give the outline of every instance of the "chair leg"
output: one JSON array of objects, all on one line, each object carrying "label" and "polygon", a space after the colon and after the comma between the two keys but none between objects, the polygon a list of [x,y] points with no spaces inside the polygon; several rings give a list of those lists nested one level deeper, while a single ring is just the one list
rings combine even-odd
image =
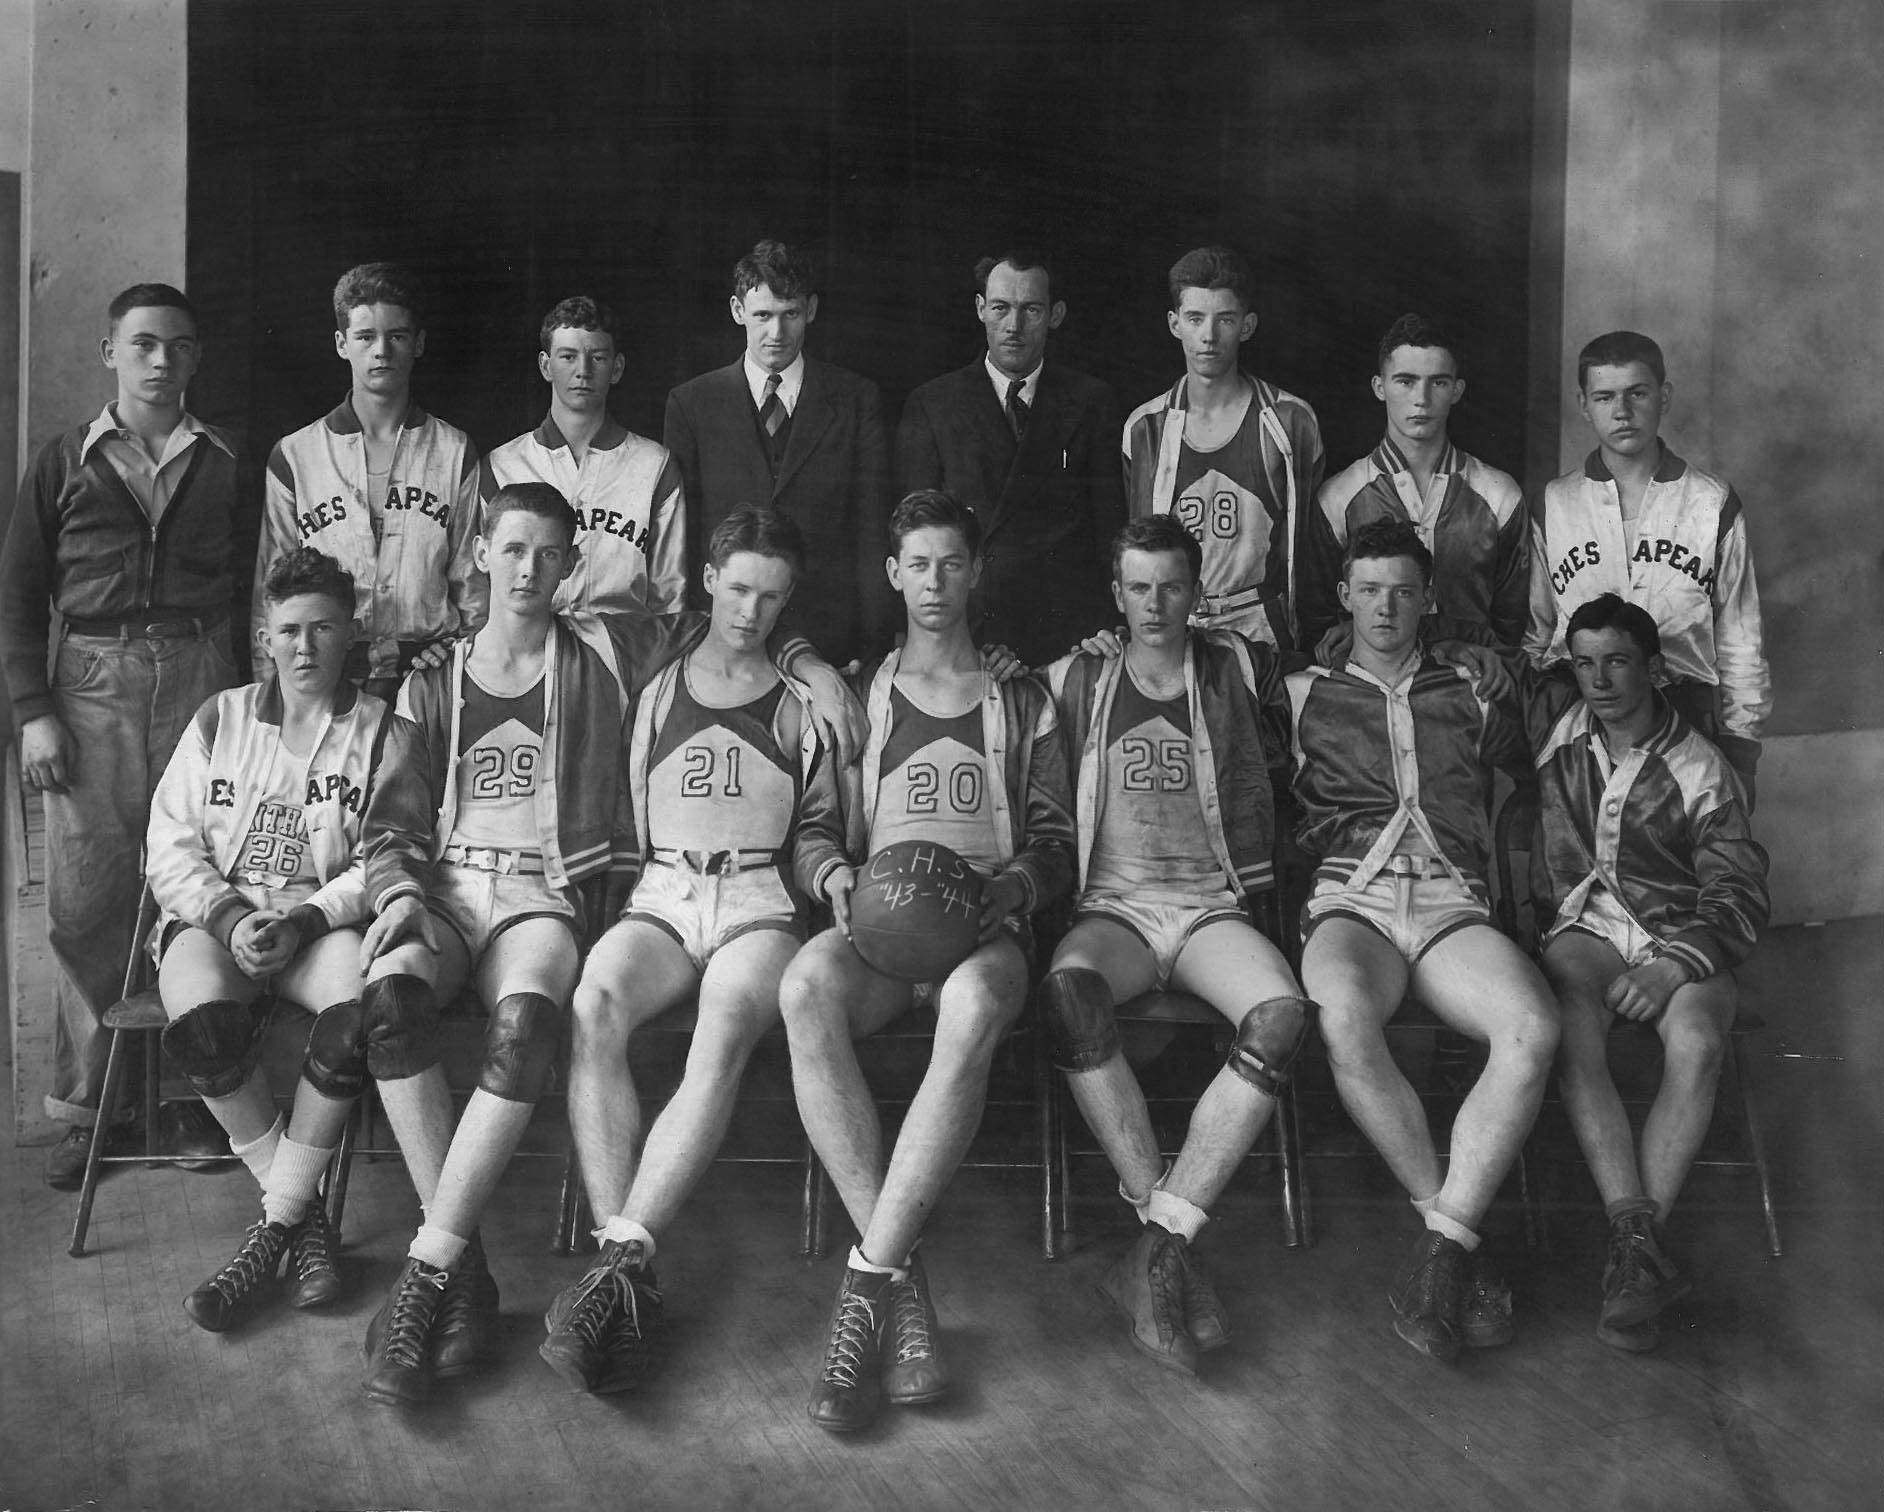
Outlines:
[{"label": "chair leg", "polygon": [[1541,1231],[1538,1210],[1529,1174],[1525,1145],[1520,1145],[1516,1158],[1516,1162],[1524,1235],[1527,1250],[1537,1250],[1541,1245]]},{"label": "chair leg", "polygon": [[1296,1125],[1296,1102],[1293,1083],[1284,1085],[1272,1117],[1278,1153],[1284,1214],[1285,1242],[1288,1248],[1299,1248],[1310,1242],[1303,1199],[1299,1135]]},{"label": "chair leg", "polygon": [[806,1260],[823,1259],[828,1255],[829,1246],[828,1223],[828,1182],[814,1148],[807,1137],[804,1167],[800,1255]]},{"label": "chair leg", "polygon": [[104,1147],[124,1072],[124,1063],[127,1050],[127,1030],[114,1028],[108,1051],[104,1081],[99,1098],[97,1119],[84,1173],[68,1253],[73,1259],[83,1256],[101,1165]]},{"label": "chair leg", "polygon": [[[144,1055],[143,1090],[143,1107],[145,1122],[145,1155],[153,1159],[159,1155],[159,1112],[161,1104],[161,1075],[162,1053],[160,1037],[156,1031],[150,1031],[142,1047]],[[106,1117],[115,1116],[115,1104],[109,1100],[101,1100],[101,1106],[107,1110]]]},{"label": "chair leg", "polygon": [[1770,1168],[1763,1133],[1756,1117],[1746,1074],[1739,1051],[1738,1036],[1728,1034],[1728,1057],[1731,1065],[1734,1084],[1738,1092],[1742,1118],[1759,1187],[1769,1256],[1775,1259],[1782,1258],[1783,1252],[1772,1188]]},{"label": "chair leg", "polygon": [[581,1196],[580,1165],[572,1139],[570,1149],[565,1160],[560,1188],[556,1230],[551,1248],[553,1253],[566,1256],[575,1253],[582,1225],[580,1219]]},{"label": "chair leg", "polygon": [[325,1201],[330,1225],[337,1233],[342,1227],[352,1161],[357,1139],[357,1131],[361,1118],[361,1103],[357,1100],[343,1125],[339,1143],[328,1166],[325,1179]]},{"label": "chair leg", "polygon": [[1060,1100],[1063,1090],[1061,1080],[1046,1055],[1036,1047],[1035,1087],[1042,1186],[1041,1237],[1043,1259],[1050,1262],[1059,1259],[1068,1249],[1069,1227],[1066,1215],[1068,1192],[1066,1179],[1064,1121]]}]

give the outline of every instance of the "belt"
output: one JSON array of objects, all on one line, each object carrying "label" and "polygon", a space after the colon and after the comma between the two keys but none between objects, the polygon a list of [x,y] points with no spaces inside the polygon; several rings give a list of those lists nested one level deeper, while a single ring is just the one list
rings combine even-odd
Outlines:
[{"label": "belt", "polygon": [[158,620],[141,617],[90,619],[68,616],[63,620],[66,634],[119,639],[203,637],[227,629],[227,614],[223,610],[208,615]]},{"label": "belt", "polygon": [[1442,860],[1435,856],[1429,856],[1397,853],[1388,859],[1382,870],[1388,874],[1419,879],[1430,879],[1446,875],[1446,869]]},{"label": "belt", "polygon": [[652,859],[657,863],[706,875],[736,874],[742,871],[776,865],[781,857],[781,852],[774,850],[722,850],[712,852],[655,848]]},{"label": "belt", "polygon": [[447,845],[440,858],[452,864],[472,869],[503,874],[530,875],[544,875],[546,869],[540,853],[532,851],[514,851],[485,847],[470,847],[459,845]]},{"label": "belt", "polygon": [[1253,588],[1222,595],[1203,594],[1196,615],[1203,618],[1212,618],[1238,612],[1246,608],[1273,601],[1280,601],[1282,595],[1259,588]]}]

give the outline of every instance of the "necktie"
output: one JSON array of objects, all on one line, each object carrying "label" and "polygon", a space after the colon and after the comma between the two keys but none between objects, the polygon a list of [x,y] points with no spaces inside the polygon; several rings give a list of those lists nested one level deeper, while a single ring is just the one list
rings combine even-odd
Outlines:
[{"label": "necktie", "polygon": [[1008,389],[1005,408],[1009,422],[1017,441],[1022,438],[1030,415],[1030,409],[1022,397],[1024,380],[1012,380]]},{"label": "necktie", "polygon": [[780,374],[773,373],[767,376],[763,401],[759,410],[759,418],[767,437],[775,439],[787,418],[786,410],[779,396]]}]

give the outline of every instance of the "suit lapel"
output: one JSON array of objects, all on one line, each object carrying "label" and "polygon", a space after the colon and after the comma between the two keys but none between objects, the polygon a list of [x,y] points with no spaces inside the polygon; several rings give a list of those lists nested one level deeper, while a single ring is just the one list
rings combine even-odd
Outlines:
[{"label": "suit lapel", "polygon": [[774,486],[774,497],[783,492],[790,480],[809,458],[823,435],[834,422],[835,412],[828,395],[822,365],[807,359],[804,380],[797,405],[791,417],[791,427],[786,449]]},{"label": "suit lapel", "polygon": [[[1042,370],[1025,433],[1013,453],[1006,480],[988,530],[996,528],[1029,497],[1040,493],[1043,475],[1054,471],[1053,457],[1062,454],[1077,418],[1061,401],[1061,387],[1051,362]],[[1012,440],[1004,411],[994,399],[993,385],[984,379],[983,385],[1002,431]]]}]

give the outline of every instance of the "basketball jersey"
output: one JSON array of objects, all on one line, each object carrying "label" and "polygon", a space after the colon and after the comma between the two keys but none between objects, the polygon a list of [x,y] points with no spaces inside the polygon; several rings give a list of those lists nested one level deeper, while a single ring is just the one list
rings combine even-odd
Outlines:
[{"label": "basketball jersey", "polygon": [[704,851],[785,849],[793,833],[798,801],[797,762],[777,744],[773,724],[786,689],[782,681],[751,702],[730,708],[705,707],[693,696],[684,667],[675,681],[671,705],[653,743],[648,770],[647,833],[654,848]]},{"label": "basketball jersey", "polygon": [[541,848],[534,808],[543,741],[545,682],[541,677],[531,689],[514,697],[499,696],[482,687],[467,664],[463,673],[457,773],[458,807],[450,843],[532,853]]},{"label": "basketball jersey", "polygon": [[943,718],[925,712],[892,685],[890,695],[891,727],[883,745],[876,803],[869,842],[872,853],[898,841],[917,840],[946,845],[982,872],[992,873],[1000,867],[992,797],[988,791],[981,708],[978,703],[961,715]]},{"label": "basketball jersey", "polygon": [[[1171,511],[1203,548],[1201,583],[1208,602],[1260,589],[1283,595],[1287,581],[1286,500],[1269,501],[1272,486],[1265,465],[1261,398],[1254,394],[1241,424],[1230,440],[1212,451],[1198,451],[1187,438],[1182,444],[1175,478]],[[1261,605],[1252,603],[1215,622],[1272,644],[1278,640]]]},{"label": "basketball jersey", "polygon": [[1190,899],[1230,895],[1229,885],[1212,849],[1196,780],[1190,712],[1185,694],[1169,700],[1152,699],[1139,688],[1128,667],[1123,670],[1108,722],[1103,770],[1106,780],[1088,872],[1089,891],[1141,896],[1164,895]]},{"label": "basketball jersey", "polygon": [[319,878],[314,865],[304,805],[308,787],[305,764],[277,742],[273,750],[250,824],[237,853],[231,881],[278,890],[304,883],[317,886]]}]

